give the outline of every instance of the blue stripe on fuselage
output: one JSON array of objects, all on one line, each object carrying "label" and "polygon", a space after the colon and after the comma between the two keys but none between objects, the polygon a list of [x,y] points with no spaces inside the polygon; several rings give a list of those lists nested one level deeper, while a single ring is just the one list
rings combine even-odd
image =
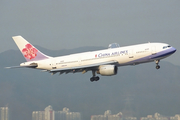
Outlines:
[{"label": "blue stripe on fuselage", "polygon": [[135,63],[136,64],[146,62],[150,62],[154,60],[157,60],[162,59],[174,53],[175,51],[176,53],[176,49],[172,47],[173,48],[170,48],[166,50],[159,52],[155,54],[144,57],[139,59],[128,62],[127,64],[134,64]]}]

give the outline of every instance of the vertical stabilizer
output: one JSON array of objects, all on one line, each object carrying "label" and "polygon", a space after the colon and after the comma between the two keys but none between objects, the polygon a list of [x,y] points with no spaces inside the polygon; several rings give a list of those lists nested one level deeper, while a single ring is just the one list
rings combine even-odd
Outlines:
[{"label": "vertical stabilizer", "polygon": [[15,42],[17,45],[19,49],[23,55],[27,62],[28,61],[33,61],[46,59],[50,58],[50,57],[46,55],[41,52],[31,44],[27,41],[21,36],[15,36],[13,37],[12,37]]}]

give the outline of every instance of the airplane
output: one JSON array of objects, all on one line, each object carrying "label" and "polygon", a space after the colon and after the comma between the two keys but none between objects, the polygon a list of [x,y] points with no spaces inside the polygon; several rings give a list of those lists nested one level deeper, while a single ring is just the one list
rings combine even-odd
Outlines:
[{"label": "airplane", "polygon": [[103,76],[109,76],[116,75],[118,71],[118,67],[121,66],[131,65],[135,65],[143,63],[152,62],[154,61],[156,64],[156,69],[160,68],[159,64],[160,60],[165,58],[171,55],[176,52],[176,48],[173,47],[165,43],[147,43],[141,44],[122,47],[119,46],[119,44],[115,43],[110,44],[107,49],[102,50],[79,53],[56,57],[51,57],[44,54],[27,41],[21,36],[14,36],[13,39],[26,60],[26,62],[21,63],[20,66],[5,67],[8,68],[22,68],[22,67],[38,69],[51,73],[53,75],[57,73],[61,74],[66,73],[64,74],[71,73],[82,72],[83,74],[89,71],[92,71],[92,76],[90,79],[91,82],[96,81],[98,81],[100,78],[95,74],[99,74]]}]

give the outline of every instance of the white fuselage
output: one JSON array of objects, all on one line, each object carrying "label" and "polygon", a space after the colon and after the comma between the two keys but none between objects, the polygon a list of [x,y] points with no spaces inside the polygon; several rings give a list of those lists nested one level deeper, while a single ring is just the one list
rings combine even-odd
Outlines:
[{"label": "white fuselage", "polygon": [[133,65],[147,62],[151,62],[155,60],[160,60],[172,54],[175,49],[167,44],[161,43],[145,43],[147,44],[143,44],[128,46],[116,48],[102,50],[89,52],[85,52],[81,53],[68,55],[59,57],[55,57],[43,60],[27,62],[21,64],[21,66],[26,65],[32,63],[37,63],[38,65],[37,69],[49,70],[56,69],[69,68],[73,67],[82,66],[104,62],[111,61],[113,60],[118,62],[117,66],[128,65]]}]

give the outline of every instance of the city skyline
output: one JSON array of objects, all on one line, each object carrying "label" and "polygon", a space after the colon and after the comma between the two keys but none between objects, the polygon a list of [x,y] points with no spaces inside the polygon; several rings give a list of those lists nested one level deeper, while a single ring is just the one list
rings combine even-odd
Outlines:
[{"label": "city skyline", "polygon": [[[83,120],[82,117],[83,115],[79,112],[70,112],[70,109],[66,107],[64,107],[62,111],[54,111],[51,105],[49,105],[43,110],[45,111],[33,111],[32,114],[32,120]],[[180,120],[180,114],[176,114],[173,116],[168,116],[159,114],[161,113],[155,112],[154,115],[147,115],[147,117],[141,116],[140,119],[136,119],[138,118],[135,116],[124,116],[122,112],[116,113],[118,114],[114,114],[110,111],[112,110],[108,110],[103,113],[105,114],[99,115],[91,115],[91,116],[90,120],[176,120]],[[0,120],[12,120],[10,119],[9,118],[9,108],[7,107],[0,107]]]},{"label": "city skyline", "polygon": [[[82,116],[80,112],[70,112],[70,109],[66,107],[64,107],[62,111],[54,111],[52,106],[50,105],[43,110],[45,111],[33,111],[32,114],[32,120],[83,120]],[[122,112],[116,113],[118,114],[114,114],[110,111],[112,110],[107,110],[101,115],[91,115],[91,116],[90,120],[176,120],[180,120],[180,114],[175,114],[175,116],[171,116],[161,115],[160,113],[156,112],[155,111],[154,115],[147,115],[147,117],[141,116],[140,119],[136,119],[138,118],[135,116],[129,116],[125,115],[125,117]]]},{"label": "city skyline", "polygon": [[33,111],[32,114],[32,120],[81,120],[81,113],[79,112],[70,112],[69,108],[66,108],[66,107],[62,109],[64,110],[60,111],[54,111],[51,105],[47,106],[44,110],[45,111]]}]

